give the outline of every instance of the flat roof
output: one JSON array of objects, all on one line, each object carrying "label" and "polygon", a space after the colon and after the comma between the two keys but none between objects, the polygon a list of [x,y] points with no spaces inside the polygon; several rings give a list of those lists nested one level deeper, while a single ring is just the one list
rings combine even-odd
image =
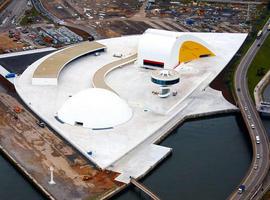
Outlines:
[{"label": "flat roof", "polygon": [[60,72],[64,66],[73,60],[88,53],[89,53],[104,49],[106,48],[106,46],[97,42],[90,42],[86,41],[73,46],[69,47],[57,52],[43,61],[36,69],[33,74],[33,78],[57,78]]}]

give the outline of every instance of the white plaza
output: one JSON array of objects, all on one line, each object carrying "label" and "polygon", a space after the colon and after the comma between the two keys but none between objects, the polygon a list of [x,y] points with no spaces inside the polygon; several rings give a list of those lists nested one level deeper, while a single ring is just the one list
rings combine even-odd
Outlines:
[{"label": "white plaza", "polygon": [[[248,34],[224,33],[187,33],[150,30],[144,35],[126,36],[96,41],[106,47],[106,51],[95,54],[87,54],[76,59],[64,66],[57,78],[57,85],[50,85],[42,84],[42,80],[38,80],[38,84],[32,85],[33,74],[40,64],[57,52],[48,55],[40,59],[27,68],[23,74],[15,79],[15,86],[18,93],[28,106],[41,118],[84,155],[102,169],[112,170],[120,173],[116,180],[129,184],[130,176],[137,178],[143,176],[170,153],[170,147],[165,147],[155,144],[165,137],[172,128],[180,122],[192,116],[206,115],[238,109],[224,99],[221,92],[212,89],[208,86],[214,79],[226,66],[239,49]],[[175,65],[179,58],[173,58],[173,63],[165,53],[167,46],[162,49],[162,42],[166,43],[166,38],[170,38],[171,45],[177,40],[181,44],[186,41],[195,40],[212,52],[211,56],[203,56],[189,60],[184,60]],[[155,94],[159,89],[157,85],[151,82],[151,72],[157,67],[172,68],[179,73],[180,82],[170,87],[175,94],[164,99]],[[120,60],[138,54],[138,59],[134,62],[115,68],[104,75],[104,82],[111,90],[95,88],[92,83],[96,72],[112,62]],[[180,45],[176,48],[168,48],[175,56],[179,55]],[[149,35],[146,34],[154,34],[152,41],[148,41],[142,45]],[[154,41],[156,33],[164,36],[156,36],[159,40]],[[145,68],[148,63],[152,69]]]}]

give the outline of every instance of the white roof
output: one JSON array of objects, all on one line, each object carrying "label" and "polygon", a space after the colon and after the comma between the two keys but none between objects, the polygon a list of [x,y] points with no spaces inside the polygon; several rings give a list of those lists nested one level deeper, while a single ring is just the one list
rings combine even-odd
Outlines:
[{"label": "white roof", "polygon": [[143,61],[144,59],[149,60],[153,60],[159,62],[164,62],[166,66],[165,61],[169,62],[169,59],[171,56],[174,45],[177,39],[177,36],[171,36],[172,32],[168,35],[162,33],[166,32],[161,30],[147,29],[144,34],[140,37],[138,49],[138,60],[140,65],[143,66]]},{"label": "white roof", "polygon": [[176,32],[163,30],[153,29],[147,29],[144,33],[140,38],[138,48],[138,61],[139,66],[144,66],[143,60],[148,60],[160,62],[164,63],[164,68],[170,69],[171,68],[175,68],[179,63],[179,52],[180,48],[184,42],[189,41],[193,41],[198,43],[204,46],[214,53],[217,51],[208,43],[191,33]]},{"label": "white roof", "polygon": [[82,91],[71,97],[65,102],[58,112],[58,118],[62,121],[69,124],[73,125],[80,124],[84,127],[97,129],[108,128],[121,124],[129,120],[132,115],[132,111],[128,104],[117,95],[110,91],[104,89],[96,88],[91,88]]}]

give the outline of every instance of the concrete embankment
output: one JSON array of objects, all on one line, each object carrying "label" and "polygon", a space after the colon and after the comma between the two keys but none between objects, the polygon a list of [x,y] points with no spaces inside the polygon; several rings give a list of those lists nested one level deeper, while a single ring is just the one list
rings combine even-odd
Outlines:
[{"label": "concrete embankment", "polygon": [[29,180],[30,180],[30,182],[34,183],[37,188],[41,191],[43,192],[43,193],[48,199],[55,200],[55,198],[51,195],[50,194],[47,190],[40,185],[36,179],[31,176],[32,175],[28,173],[26,169],[11,156],[8,152],[9,151],[6,151],[0,144],[0,152],[15,166],[16,166],[17,169]]},{"label": "concrete embankment", "polygon": [[226,109],[228,110],[216,111],[203,113],[190,115],[185,116],[185,117],[177,122],[169,128],[168,129],[166,133],[155,142],[157,144],[159,144],[163,140],[174,130],[179,126],[185,122],[185,121],[195,119],[201,118],[214,116],[217,115],[223,115],[238,112],[240,111],[237,109]]},{"label": "concrete embankment", "polygon": [[263,100],[263,96],[262,96],[264,89],[270,81],[270,69],[261,80],[256,86],[254,90],[254,97],[257,110],[260,108],[261,103]]}]

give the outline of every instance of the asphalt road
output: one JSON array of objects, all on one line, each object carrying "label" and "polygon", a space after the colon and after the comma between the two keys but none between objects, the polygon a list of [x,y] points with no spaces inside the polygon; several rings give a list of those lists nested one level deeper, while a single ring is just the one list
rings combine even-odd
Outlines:
[{"label": "asphalt road", "polygon": [[46,10],[40,0],[31,0],[32,4],[38,12],[39,12],[43,15],[47,17],[49,19],[53,21],[54,23],[58,24],[62,21],[55,16]]},{"label": "asphalt road", "polygon": [[[0,65],[1,65],[7,70],[10,72],[12,72],[18,74],[22,74],[25,70],[30,65],[35,61],[53,52],[54,51],[47,51],[45,52],[33,53],[31,54],[21,55],[9,57],[4,58],[0,58]],[[18,61],[19,59],[19,63]]]},{"label": "asphalt road", "polygon": [[16,25],[19,21],[21,17],[24,13],[27,8],[27,0],[13,0],[7,7],[5,10],[0,13],[0,29],[3,30],[15,27]]},{"label": "asphalt road", "polygon": [[[269,150],[269,142],[267,134],[260,117],[258,113],[251,97],[249,93],[247,81],[247,72],[250,65],[261,45],[257,45],[263,43],[267,37],[269,35],[270,31],[267,31],[267,27],[270,21],[270,18],[263,29],[263,34],[261,38],[255,40],[255,41],[250,48],[239,64],[236,73],[234,82],[238,105],[247,127],[249,132],[252,144],[253,150],[253,158],[252,163],[248,172],[243,180],[241,184],[245,185],[246,189],[242,194],[238,194],[236,189],[228,199],[257,199],[257,193],[261,191],[262,182],[265,179],[268,172],[270,163],[269,158],[270,153]],[[256,136],[259,136],[260,140],[259,144],[256,143]],[[250,125],[254,123],[254,130]],[[259,153],[260,158],[256,158]]]}]

